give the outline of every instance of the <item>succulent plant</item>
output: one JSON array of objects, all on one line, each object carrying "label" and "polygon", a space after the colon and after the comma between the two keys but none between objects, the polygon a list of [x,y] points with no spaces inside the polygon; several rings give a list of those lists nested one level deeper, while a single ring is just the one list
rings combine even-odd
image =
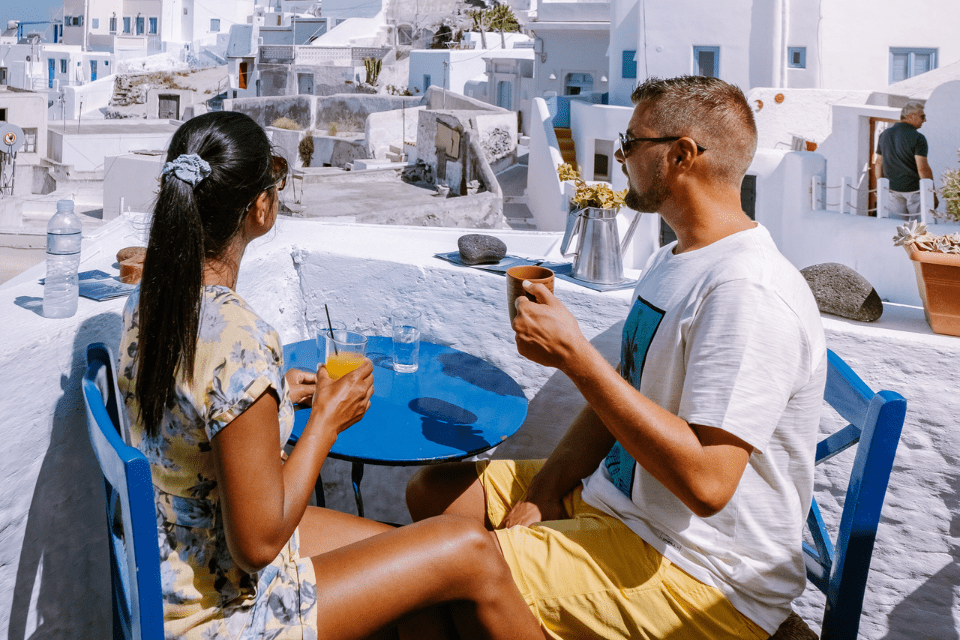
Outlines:
[{"label": "succulent plant", "polygon": [[951,254],[960,254],[960,233],[937,235],[929,233],[925,224],[921,224],[916,221],[911,221],[897,227],[897,234],[893,239],[895,246],[905,246],[914,245],[918,250]]}]

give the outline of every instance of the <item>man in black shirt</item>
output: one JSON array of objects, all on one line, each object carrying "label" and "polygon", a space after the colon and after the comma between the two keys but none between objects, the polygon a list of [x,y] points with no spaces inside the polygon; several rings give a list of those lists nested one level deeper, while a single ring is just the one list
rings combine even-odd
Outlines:
[{"label": "man in black shirt", "polygon": [[[905,219],[915,219],[920,212],[920,178],[933,179],[932,171],[927,161],[928,147],[926,139],[918,130],[926,119],[923,104],[918,102],[910,102],[901,110],[901,121],[881,133],[879,139],[874,170],[875,178],[887,177],[890,183],[889,211],[890,217]],[[938,204],[935,195],[934,209]]]}]

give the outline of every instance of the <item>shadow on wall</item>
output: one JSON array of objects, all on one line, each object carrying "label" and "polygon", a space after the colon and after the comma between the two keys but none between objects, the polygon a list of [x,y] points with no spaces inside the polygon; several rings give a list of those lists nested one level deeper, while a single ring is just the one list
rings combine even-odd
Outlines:
[{"label": "shadow on wall", "polygon": [[[494,459],[538,459],[548,457],[579,412],[586,404],[584,398],[571,380],[560,371],[555,371],[529,403],[528,417],[517,433],[497,448]],[[593,338],[590,343],[615,367],[619,361],[623,320],[620,320]]]},{"label": "shadow on wall", "polygon": [[[104,489],[101,475],[88,438],[80,382],[86,367],[86,346],[93,342],[103,342],[116,348],[120,341],[121,319],[117,313],[106,313],[88,319],[79,326],[74,342],[70,376],[61,377],[62,394],[55,408],[49,446],[41,466],[28,514],[14,589],[7,638],[11,640],[40,640],[66,638],[110,638],[111,614],[110,578],[106,532],[104,528]],[[35,614],[29,610],[35,601]]]},{"label": "shadow on wall", "polygon": [[[957,613],[960,609],[960,593],[957,586],[960,582],[960,545],[956,544],[949,548],[950,562],[930,577],[914,591],[899,602],[888,615],[888,631],[882,640],[903,640],[918,637],[917,630],[936,629],[938,640],[958,640],[960,636],[957,631]],[[960,478],[950,483],[951,493],[942,495],[945,504],[952,516],[948,535],[955,541],[960,540]],[[955,468],[960,459],[947,459],[947,468]],[[920,637],[930,637],[921,632]]]}]

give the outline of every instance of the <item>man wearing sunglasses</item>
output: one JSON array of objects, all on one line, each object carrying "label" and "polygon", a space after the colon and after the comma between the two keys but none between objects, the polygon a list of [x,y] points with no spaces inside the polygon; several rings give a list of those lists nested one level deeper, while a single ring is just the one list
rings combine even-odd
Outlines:
[{"label": "man wearing sunglasses", "polygon": [[789,614],[791,601],[803,591],[806,582],[801,552],[801,531],[812,498],[814,453],[826,373],[826,349],[818,309],[804,278],[778,251],[768,232],[740,210],[740,185],[755,153],[757,136],[752,112],[740,89],[714,78],[684,77],[665,80],[649,79],[632,94],[635,110],[616,156],[629,180],[628,207],[661,215],[679,238],[651,257],[636,288],[623,331],[620,367],[612,367],[582,334],[574,316],[542,285],[526,283],[538,301],[520,300],[514,325],[519,353],[541,364],[561,369],[576,385],[588,403],[547,461],[497,461],[422,470],[411,482],[407,499],[415,519],[443,511],[484,519],[495,534],[519,589],[550,638],[768,638]]}]

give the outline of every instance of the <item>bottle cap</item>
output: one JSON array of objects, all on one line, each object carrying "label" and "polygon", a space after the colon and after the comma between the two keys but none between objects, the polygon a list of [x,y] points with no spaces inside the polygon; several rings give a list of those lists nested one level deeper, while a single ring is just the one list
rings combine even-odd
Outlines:
[{"label": "bottle cap", "polygon": [[74,207],[74,201],[67,199],[62,199],[57,201],[57,212],[73,211]]}]

